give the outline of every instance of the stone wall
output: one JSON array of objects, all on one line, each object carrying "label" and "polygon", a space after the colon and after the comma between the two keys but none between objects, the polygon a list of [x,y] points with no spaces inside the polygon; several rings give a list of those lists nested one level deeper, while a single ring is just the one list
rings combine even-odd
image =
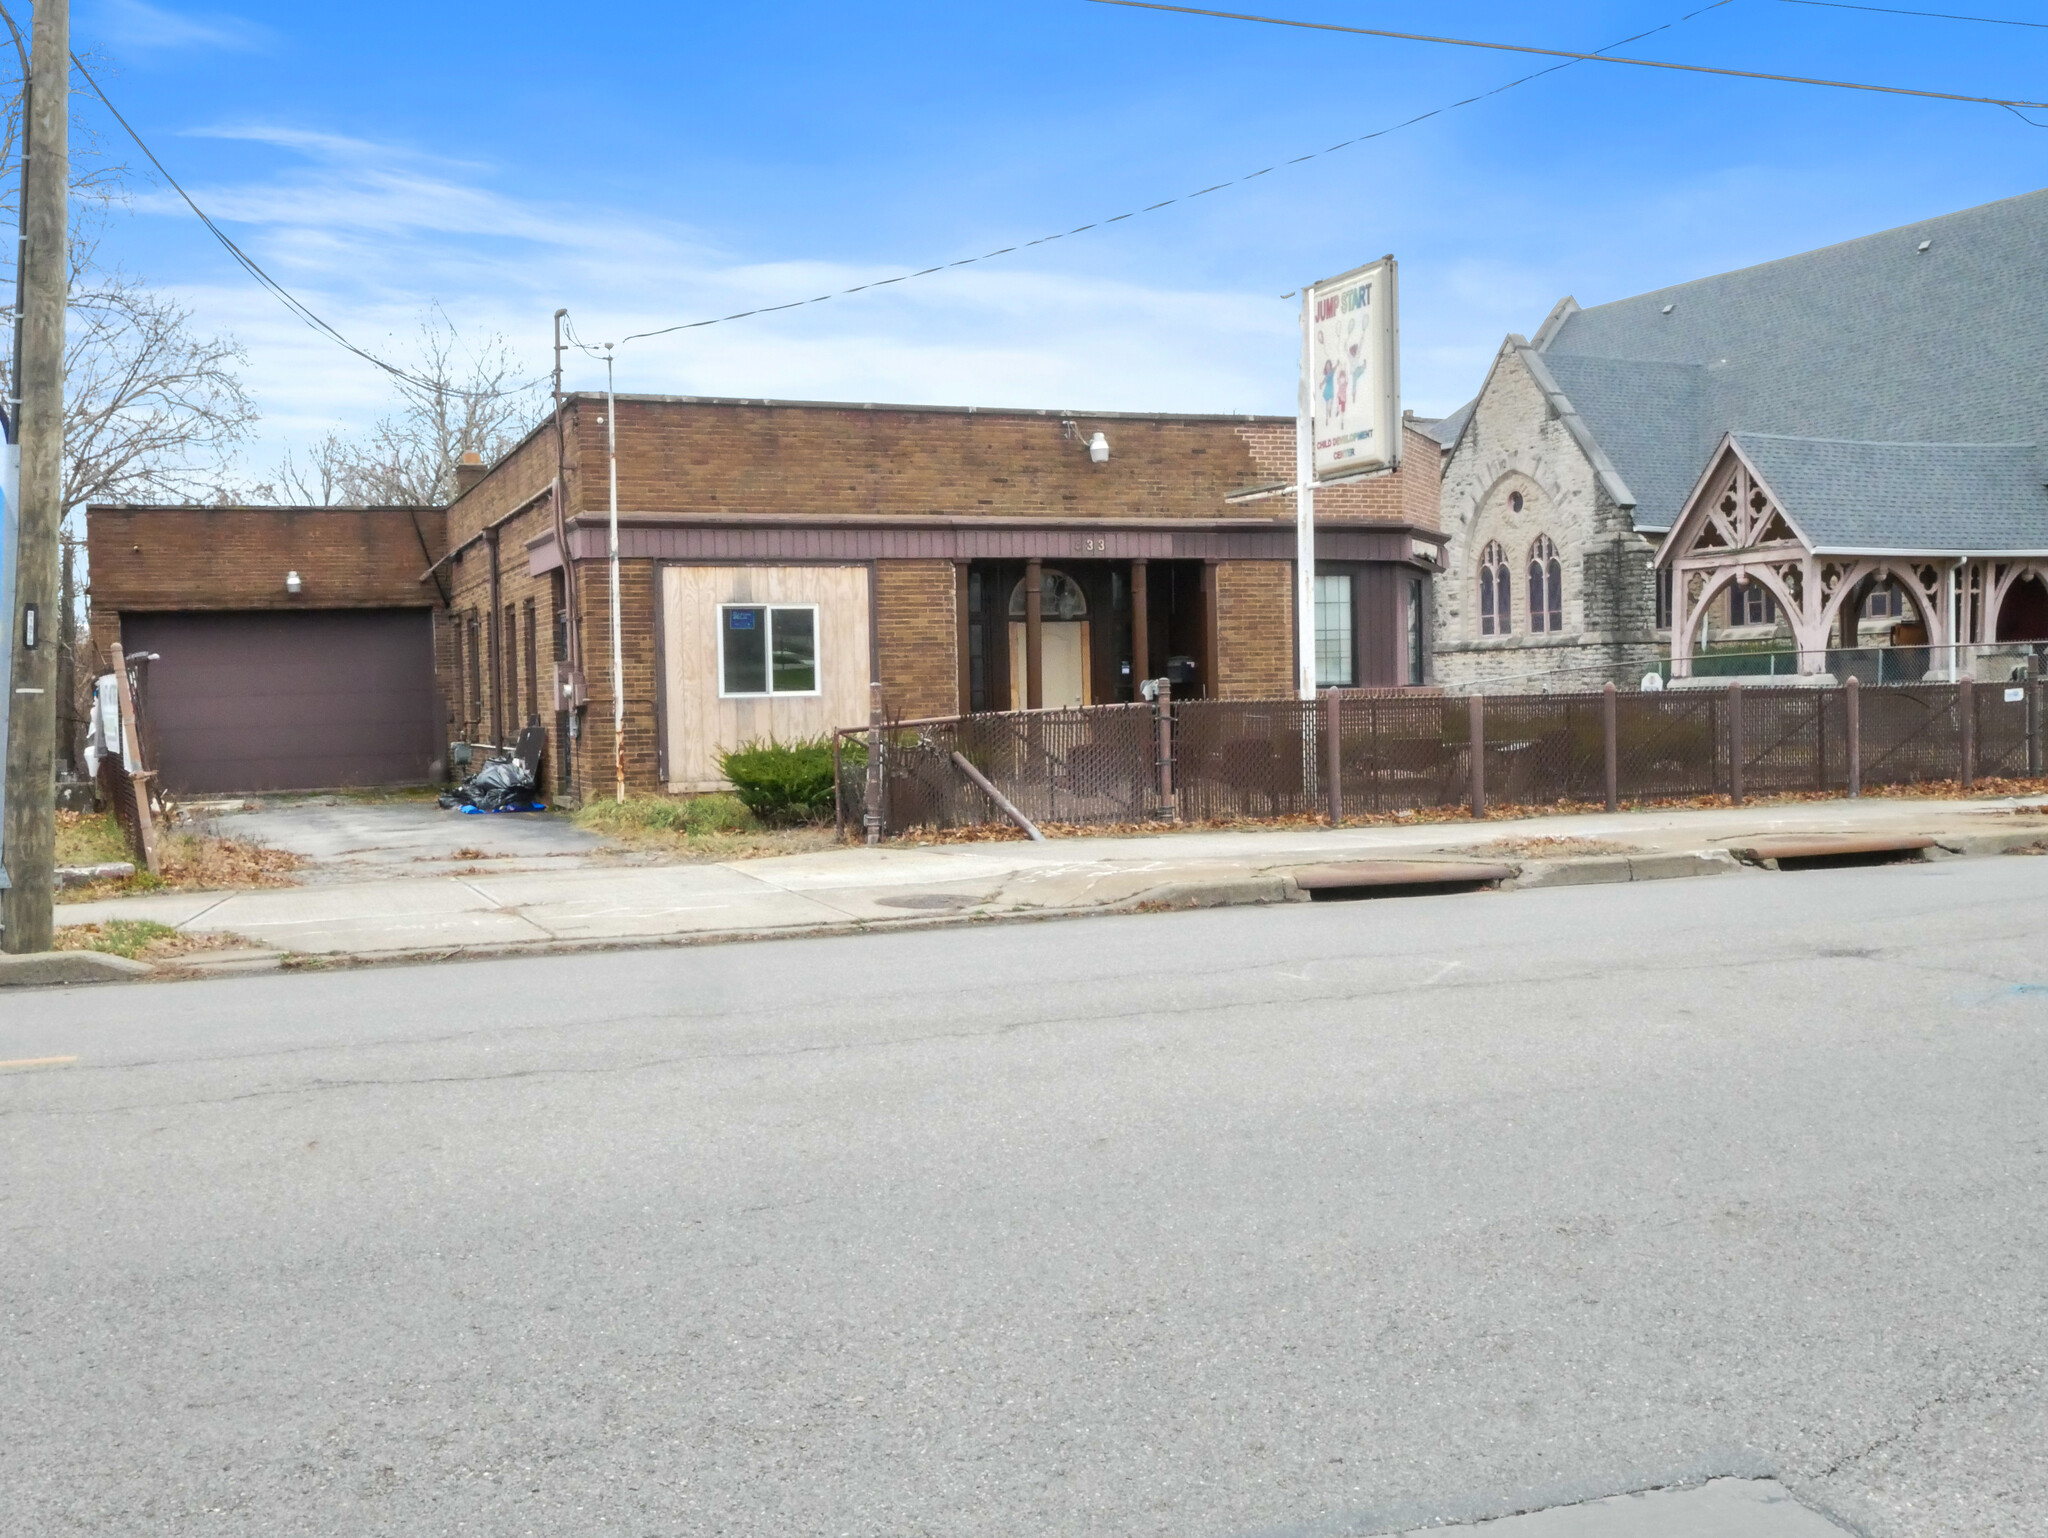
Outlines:
[{"label": "stone wall", "polygon": [[[1588,458],[1557,414],[1514,346],[1504,347],[1458,447],[1445,465],[1440,502],[1442,528],[1450,537],[1434,603],[1436,681],[1450,691],[1566,691],[1634,683],[1657,662],[1650,543],[1634,532],[1627,514],[1606,494]],[[1555,544],[1563,575],[1563,631],[1536,634],[1530,631],[1528,566],[1532,544],[1544,534]],[[1481,636],[1477,581],[1481,552],[1494,540],[1503,547],[1512,578],[1512,629],[1504,636]]]}]

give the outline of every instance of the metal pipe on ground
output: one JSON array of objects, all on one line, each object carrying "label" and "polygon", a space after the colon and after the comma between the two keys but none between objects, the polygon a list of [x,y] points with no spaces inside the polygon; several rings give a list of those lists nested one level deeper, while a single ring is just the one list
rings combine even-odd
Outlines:
[{"label": "metal pipe on ground", "polygon": [[950,755],[953,762],[977,787],[981,789],[1000,810],[1033,841],[1044,842],[1045,838],[1041,831],[982,774],[963,754],[956,750]]}]

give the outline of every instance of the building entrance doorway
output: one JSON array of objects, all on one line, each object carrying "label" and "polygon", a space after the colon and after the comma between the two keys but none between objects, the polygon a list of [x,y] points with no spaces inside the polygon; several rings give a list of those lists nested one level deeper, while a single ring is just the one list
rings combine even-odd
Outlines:
[{"label": "building entrance doorway", "polygon": [[[1065,572],[1047,568],[1041,575],[1041,690],[1043,708],[1073,708],[1094,703],[1087,601],[1079,585]],[[1009,603],[1010,709],[1025,709],[1027,629],[1025,584],[1021,581],[1014,587]]]}]

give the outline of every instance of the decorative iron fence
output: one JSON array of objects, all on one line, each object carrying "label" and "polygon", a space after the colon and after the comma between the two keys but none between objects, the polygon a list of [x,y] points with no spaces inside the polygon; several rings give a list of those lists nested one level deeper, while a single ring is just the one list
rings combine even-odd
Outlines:
[{"label": "decorative iron fence", "polygon": [[[1168,819],[1206,821],[1308,816],[1349,818],[1448,806],[1610,804],[1721,795],[1852,794],[1860,787],[2043,774],[2042,685],[1959,683],[1774,688],[1762,686],[1448,698],[1431,693],[1333,691],[1312,703],[1293,700],[1183,701],[990,714],[842,730],[836,740],[841,828],[859,826],[872,811],[883,834],[1006,822],[1009,815],[963,766],[961,760],[1031,823],[1118,825]],[[867,742],[877,744],[872,775]]]}]

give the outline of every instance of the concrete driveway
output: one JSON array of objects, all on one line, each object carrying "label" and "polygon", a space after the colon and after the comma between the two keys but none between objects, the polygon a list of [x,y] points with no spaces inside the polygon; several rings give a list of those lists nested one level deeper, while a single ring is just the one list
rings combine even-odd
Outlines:
[{"label": "concrete driveway", "polygon": [[210,810],[196,817],[197,832],[266,845],[294,853],[309,861],[301,879],[311,884],[447,874],[458,869],[487,868],[492,873],[573,869],[593,863],[638,863],[594,834],[575,827],[567,816],[555,812],[475,815],[441,808],[428,800],[369,802],[337,797],[269,798],[243,803],[239,809]]}]

